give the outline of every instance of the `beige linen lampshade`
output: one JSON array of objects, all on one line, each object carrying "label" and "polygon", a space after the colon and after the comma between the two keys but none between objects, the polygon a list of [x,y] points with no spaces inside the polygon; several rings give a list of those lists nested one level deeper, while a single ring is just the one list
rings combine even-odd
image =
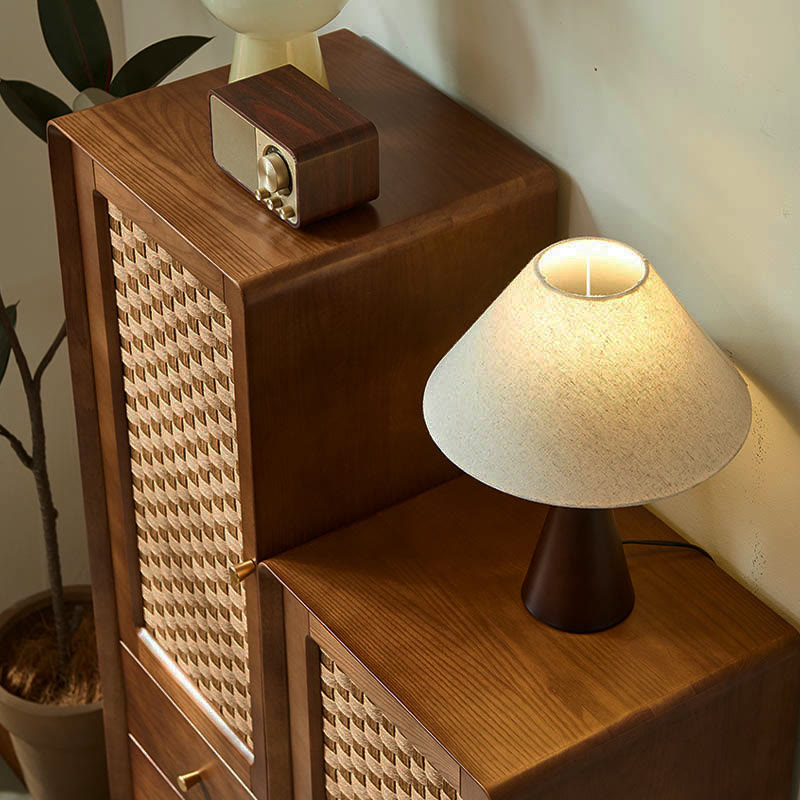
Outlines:
[{"label": "beige linen lampshade", "polygon": [[539,253],[440,361],[430,377],[424,393],[423,416],[435,442],[449,459],[473,477],[504,492],[551,505],[587,508],[611,508],[644,503],[679,493],[712,476],[738,452],[750,428],[751,404],[747,386],[731,362],[692,319],[648,262],[630,246],[603,239],[575,239],[557,243]]},{"label": "beige linen lampshade", "polygon": [[738,452],[750,428],[751,404],[747,386],[731,362],[693,320],[642,255],[622,243],[586,237],[559,242],[538,254],[458,341],[433,370],[424,392],[423,411],[430,434],[443,453],[466,473],[501,491],[551,506],[523,585],[523,601],[532,615],[556,628],[584,634],[619,624],[633,609],[634,592],[612,509],[674,495],[711,477]]}]

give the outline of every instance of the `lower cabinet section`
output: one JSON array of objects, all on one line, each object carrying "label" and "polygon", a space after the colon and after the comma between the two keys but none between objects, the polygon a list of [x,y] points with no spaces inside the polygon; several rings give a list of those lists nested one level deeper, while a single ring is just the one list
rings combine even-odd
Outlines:
[{"label": "lower cabinet section", "polygon": [[[790,796],[800,697],[800,635],[705,557],[689,552],[638,552],[628,557],[637,596],[635,611],[617,628],[586,636],[567,635],[532,618],[520,598],[520,587],[532,546],[532,532],[541,529],[548,508],[497,492],[465,476],[260,563],[258,588],[266,600],[283,587],[283,641],[279,623],[262,626],[268,651],[285,645],[294,800],[784,800]],[[619,524],[641,539],[674,540],[676,535],[643,508],[619,509]]]},{"label": "lower cabinet section", "polygon": [[165,786],[160,794],[142,794],[138,788],[134,797],[149,800],[178,796],[200,800],[253,800],[253,795],[226,765],[191,723],[130,653],[122,647],[122,661],[127,703],[129,734],[135,742],[132,746],[132,766],[135,784],[148,788],[158,777]]},{"label": "lower cabinet section", "polygon": [[178,800],[181,796],[170,784],[145,752],[141,748],[134,738],[129,736],[129,743],[133,790],[134,800]]}]

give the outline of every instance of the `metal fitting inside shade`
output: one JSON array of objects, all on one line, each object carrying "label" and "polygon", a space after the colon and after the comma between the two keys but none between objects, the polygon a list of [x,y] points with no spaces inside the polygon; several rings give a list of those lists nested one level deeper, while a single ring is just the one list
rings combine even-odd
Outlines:
[{"label": "metal fitting inside shade", "polygon": [[532,262],[534,269],[542,280],[550,287],[565,294],[586,299],[606,299],[619,296],[635,290],[647,279],[649,264],[641,254],[627,245],[609,239],[591,238],[577,238],[559,242],[541,251]]}]

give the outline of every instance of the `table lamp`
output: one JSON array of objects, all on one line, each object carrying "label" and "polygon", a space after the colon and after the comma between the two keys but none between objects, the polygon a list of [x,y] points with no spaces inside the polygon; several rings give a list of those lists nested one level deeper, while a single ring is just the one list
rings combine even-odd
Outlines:
[{"label": "table lamp", "polygon": [[751,403],[747,386],[730,360],[695,322],[644,257],[626,244],[600,238],[562,240],[540,252],[454,345],[432,372],[424,392],[423,411],[430,434],[443,453],[467,474],[503,492],[550,506],[522,588],[523,601],[532,615],[553,627],[581,634],[602,630],[620,623],[634,608],[634,592],[612,509],[642,504],[677,494],[709,478],[729,462],[742,446],[750,427]]}]

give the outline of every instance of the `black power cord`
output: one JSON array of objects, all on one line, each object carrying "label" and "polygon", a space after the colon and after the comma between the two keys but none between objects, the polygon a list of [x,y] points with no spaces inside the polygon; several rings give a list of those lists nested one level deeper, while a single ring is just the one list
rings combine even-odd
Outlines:
[{"label": "black power cord", "polygon": [[661,546],[683,548],[695,550],[714,562],[713,557],[704,549],[696,545],[687,542],[683,542],[666,540],[623,540],[621,544],[626,545]]}]

